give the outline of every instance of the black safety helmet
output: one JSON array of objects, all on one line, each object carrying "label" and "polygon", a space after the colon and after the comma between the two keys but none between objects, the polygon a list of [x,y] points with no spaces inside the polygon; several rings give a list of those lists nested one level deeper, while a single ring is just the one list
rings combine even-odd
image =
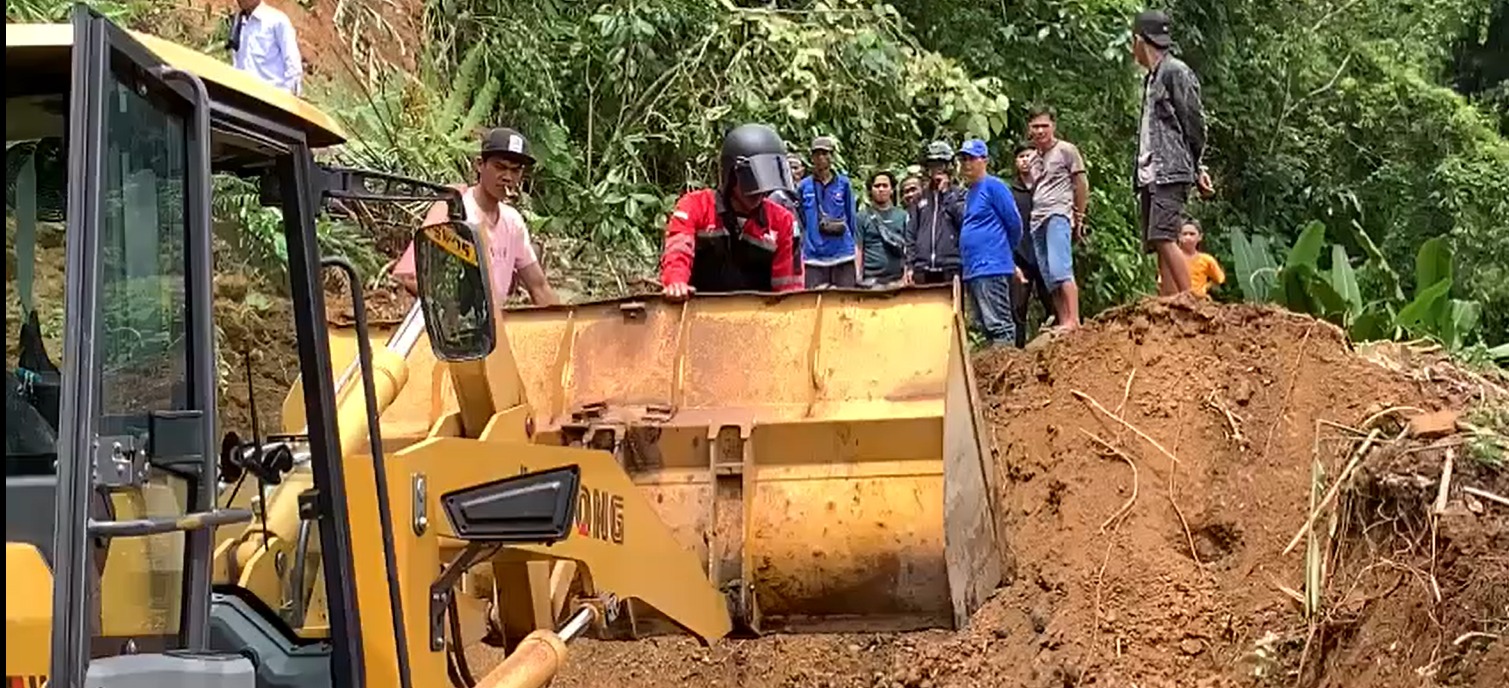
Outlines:
[{"label": "black safety helmet", "polygon": [[771,127],[758,124],[743,124],[731,130],[723,140],[720,157],[721,183],[726,187],[731,187],[736,182],[742,192],[753,195],[762,195],[781,190],[794,191],[785,142]]}]

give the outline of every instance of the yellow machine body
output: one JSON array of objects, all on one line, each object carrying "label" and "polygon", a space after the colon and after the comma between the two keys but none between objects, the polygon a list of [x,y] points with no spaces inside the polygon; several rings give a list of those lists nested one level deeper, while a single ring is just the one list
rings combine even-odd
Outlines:
[{"label": "yellow machine body", "polygon": [[[991,512],[992,457],[981,424],[957,292],[947,287],[893,291],[700,296],[679,304],[651,298],[508,310],[501,319],[499,348],[488,360],[501,408],[517,403],[507,427],[535,445],[609,449],[655,515],[715,585],[734,595],[743,586],[745,622],[758,631],[888,630],[959,626],[1002,580],[1002,563]],[[385,451],[415,446],[449,422],[460,435],[453,366],[438,364],[423,340],[407,354],[408,381],[385,408],[380,420]],[[536,573],[529,609],[560,608],[560,567]],[[668,631],[660,614],[634,601],[625,621],[632,636]],[[483,462],[463,445],[454,445],[458,462]],[[347,349],[332,332],[332,355]],[[295,387],[284,409],[300,405]],[[529,618],[529,611],[499,611]]]},{"label": "yellow machine body", "polygon": [[43,676],[48,673],[52,604],[52,574],[40,551],[34,546],[23,543],[6,542],[6,673],[7,677]]}]

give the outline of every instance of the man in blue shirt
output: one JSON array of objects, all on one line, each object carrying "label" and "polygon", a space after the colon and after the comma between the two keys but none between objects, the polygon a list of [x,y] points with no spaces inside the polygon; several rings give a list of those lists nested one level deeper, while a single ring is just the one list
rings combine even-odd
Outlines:
[{"label": "man in blue shirt", "polygon": [[1011,282],[1022,277],[1015,270],[1013,249],[1021,239],[1022,221],[1010,189],[1004,181],[988,173],[988,151],[984,140],[972,139],[964,144],[959,153],[962,173],[968,184],[964,217],[958,238],[963,278],[975,326],[984,333],[992,346],[1013,346],[1015,342],[1015,326],[1011,295]]},{"label": "man in blue shirt", "polygon": [[228,46],[232,54],[232,63],[235,68],[253,74],[264,81],[295,95],[302,95],[303,64],[294,27],[286,14],[259,0],[237,0],[238,12],[233,18]]},{"label": "man in blue shirt", "polygon": [[860,263],[857,259],[856,237],[856,204],[849,178],[832,169],[832,155],[837,143],[831,136],[818,136],[811,143],[812,174],[800,182],[798,189],[801,205],[802,244],[805,267],[805,286],[809,289],[831,286],[852,288],[858,285]]}]

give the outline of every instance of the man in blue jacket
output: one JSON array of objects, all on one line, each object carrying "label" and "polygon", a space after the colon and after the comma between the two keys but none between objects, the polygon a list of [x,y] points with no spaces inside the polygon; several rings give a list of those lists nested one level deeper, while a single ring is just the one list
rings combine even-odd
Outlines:
[{"label": "man in blue jacket", "polygon": [[963,278],[974,322],[993,346],[1015,346],[1015,325],[1011,294],[1012,280],[1021,278],[1014,268],[1013,249],[1021,239],[1022,221],[1010,189],[1004,181],[988,172],[988,151],[984,140],[970,139],[961,148],[959,154],[963,175],[968,184],[963,222],[959,234],[959,246]]},{"label": "man in blue jacket", "polygon": [[857,286],[860,263],[857,259],[856,236],[856,204],[849,178],[832,169],[832,156],[837,142],[830,136],[818,136],[812,141],[810,153],[812,173],[801,181],[798,188],[801,206],[802,243],[806,277],[805,286],[809,289],[831,286],[852,288]]}]

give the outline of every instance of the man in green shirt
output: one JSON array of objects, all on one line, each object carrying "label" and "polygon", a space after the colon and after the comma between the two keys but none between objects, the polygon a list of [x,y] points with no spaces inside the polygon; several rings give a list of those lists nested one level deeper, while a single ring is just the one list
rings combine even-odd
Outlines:
[{"label": "man in green shirt", "polygon": [[878,171],[869,178],[870,205],[858,211],[856,225],[863,258],[863,275],[861,286],[876,288],[888,286],[902,280],[907,212],[893,202],[897,184],[895,176],[890,171]]}]

